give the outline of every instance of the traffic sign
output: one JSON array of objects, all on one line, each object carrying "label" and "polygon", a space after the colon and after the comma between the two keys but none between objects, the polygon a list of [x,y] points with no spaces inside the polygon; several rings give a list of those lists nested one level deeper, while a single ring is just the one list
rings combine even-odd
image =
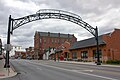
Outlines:
[{"label": "traffic sign", "polygon": [[5,43],[4,48],[6,51],[11,51],[12,47],[12,45],[10,44],[6,44]]}]

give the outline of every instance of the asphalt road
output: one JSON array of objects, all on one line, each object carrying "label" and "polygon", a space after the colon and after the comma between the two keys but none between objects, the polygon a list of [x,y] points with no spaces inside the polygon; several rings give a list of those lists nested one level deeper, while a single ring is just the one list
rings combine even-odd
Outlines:
[{"label": "asphalt road", "polygon": [[109,67],[103,66],[91,65],[75,64],[65,63],[50,61],[44,61],[22,60],[12,60],[11,62],[14,66],[16,70],[19,73],[15,76],[10,78],[4,79],[1,80],[120,80],[120,67]]}]

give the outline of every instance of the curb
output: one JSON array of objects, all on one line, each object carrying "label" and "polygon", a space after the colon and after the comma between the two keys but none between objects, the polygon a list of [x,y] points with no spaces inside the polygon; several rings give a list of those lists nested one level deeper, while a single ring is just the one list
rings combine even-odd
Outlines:
[{"label": "curb", "polygon": [[14,65],[10,62],[10,66],[13,71],[16,72]]},{"label": "curb", "polygon": [[60,61],[59,62],[63,63],[74,64],[83,65],[81,64],[87,65],[91,65],[95,66],[97,64],[87,64],[81,63],[77,62],[79,63],[73,62],[65,62],[61,61],[63,62]]},{"label": "curb", "polygon": [[67,62],[61,61],[63,62],[59,61],[62,63],[73,64],[83,65],[81,64],[86,65],[98,66],[109,67],[120,67],[120,66],[114,65],[107,65],[103,64],[99,65],[93,64],[87,64],[81,63],[77,62],[79,63],[74,62],[76,63],[72,62]]},{"label": "curb", "polygon": [[[8,76],[5,72],[5,75],[0,77],[0,79],[5,79],[13,77],[17,75],[17,73],[14,67],[10,61],[10,68],[8,68],[10,71]],[[4,69],[5,69],[5,68],[4,67]],[[6,69],[7,69],[7,68],[6,67]]]}]

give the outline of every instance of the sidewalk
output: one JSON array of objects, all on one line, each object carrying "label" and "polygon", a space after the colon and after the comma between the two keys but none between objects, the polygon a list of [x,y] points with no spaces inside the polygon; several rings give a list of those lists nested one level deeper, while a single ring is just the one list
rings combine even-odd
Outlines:
[{"label": "sidewalk", "polygon": [[[66,63],[79,64],[92,65],[96,65],[96,63],[94,62],[82,62],[70,61],[58,61],[61,62]],[[102,66],[115,67],[119,67],[120,69],[120,65],[114,65],[106,64],[102,64],[97,66]]]},{"label": "sidewalk", "polygon": [[13,70],[12,66],[9,68],[4,68],[4,64],[5,60],[3,59],[1,60],[0,61],[0,79],[5,78],[11,77],[16,75],[17,73]]}]

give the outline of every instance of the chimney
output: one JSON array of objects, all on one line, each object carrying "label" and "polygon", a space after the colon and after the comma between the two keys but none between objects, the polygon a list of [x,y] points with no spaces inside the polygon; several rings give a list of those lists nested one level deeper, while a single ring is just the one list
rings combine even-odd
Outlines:
[{"label": "chimney", "polygon": [[72,35],[74,37],[75,37],[73,33]]},{"label": "chimney", "polygon": [[60,37],[60,33],[58,33],[58,37]]},{"label": "chimney", "polygon": [[70,38],[70,34],[68,34],[68,38]]},{"label": "chimney", "polygon": [[50,32],[48,32],[48,36],[50,36]]}]

